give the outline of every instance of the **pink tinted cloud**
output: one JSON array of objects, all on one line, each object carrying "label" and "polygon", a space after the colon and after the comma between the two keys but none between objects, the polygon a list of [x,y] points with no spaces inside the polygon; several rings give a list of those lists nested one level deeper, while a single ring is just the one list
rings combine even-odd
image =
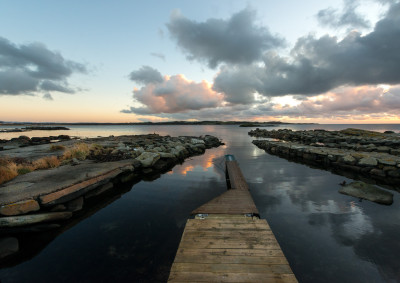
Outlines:
[{"label": "pink tinted cloud", "polygon": [[394,87],[387,91],[383,87],[365,86],[364,87],[346,88],[338,90],[319,96],[310,98],[302,102],[298,107],[304,114],[310,113],[326,115],[334,115],[343,112],[348,114],[352,113],[363,114],[384,113],[388,112],[400,114],[400,87]]},{"label": "pink tinted cloud", "polygon": [[134,89],[134,99],[145,106],[136,108],[132,107],[130,111],[135,113],[142,114],[175,113],[184,112],[188,110],[197,110],[205,108],[212,108],[220,106],[223,101],[223,96],[220,94],[212,90],[211,85],[204,81],[198,83],[189,80],[184,77],[184,75],[179,74],[169,77],[165,75],[163,82],[159,83],[154,83],[148,84],[139,89]]}]

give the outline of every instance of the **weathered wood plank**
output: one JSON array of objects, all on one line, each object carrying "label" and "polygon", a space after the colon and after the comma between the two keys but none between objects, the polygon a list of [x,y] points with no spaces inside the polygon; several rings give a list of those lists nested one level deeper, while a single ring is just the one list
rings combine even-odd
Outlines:
[{"label": "weathered wood plank", "polygon": [[174,263],[172,271],[193,272],[203,272],[226,273],[248,273],[281,274],[288,274],[292,272],[288,264],[265,264],[261,265],[257,264],[224,264],[220,263],[214,264],[198,263],[194,264],[190,263]]},{"label": "weathered wood plank", "polygon": [[275,238],[271,230],[258,230],[257,232],[258,236],[253,232],[256,230],[249,230],[251,231],[245,230],[216,230],[218,231],[211,230],[207,231],[201,230],[188,230],[184,232],[187,237],[216,238],[214,239],[225,238],[230,238],[245,237],[247,238],[264,236],[262,237],[266,238],[270,238],[275,240]]},{"label": "weathered wood plank", "polygon": [[182,248],[178,250],[177,255],[179,254],[186,255],[203,255],[207,254],[212,255],[238,256],[253,256],[257,257],[264,256],[273,256],[271,257],[280,256],[284,256],[283,252],[280,250],[272,250],[250,249],[206,249],[186,248]]},{"label": "weathered wood plank", "polygon": [[[208,223],[230,223],[239,224],[243,223],[248,224],[266,224],[268,227],[268,225],[265,219],[261,219],[248,217],[245,217],[241,218],[235,218],[231,219],[229,218],[213,219],[207,218],[206,221]],[[191,224],[193,225],[197,224],[201,225],[205,224],[201,222],[204,220],[189,219],[187,224]]]},{"label": "weathered wood plank", "polygon": [[237,264],[257,264],[261,265],[268,264],[289,264],[284,256],[237,256],[239,255],[233,256],[220,255],[208,254],[199,254],[195,255],[191,254],[177,254],[174,262],[179,263],[206,263]]},{"label": "weathered wood plank", "polygon": [[171,272],[169,281],[172,282],[254,282],[287,283],[293,283],[298,282],[293,274],[276,274],[254,273],[224,273],[202,272]]},{"label": "weathered wood plank", "polygon": [[226,161],[227,175],[228,173],[230,183],[232,189],[249,190],[249,188],[241,171],[239,166],[238,165],[237,161]]},{"label": "weathered wood plank", "polygon": [[244,248],[245,249],[263,249],[267,250],[274,249],[280,249],[280,247],[277,243],[271,242],[273,243],[263,242],[258,243],[255,241],[244,242],[238,241],[234,241],[220,240],[210,241],[206,240],[202,241],[194,241],[186,240],[181,243],[181,247],[184,248],[196,246],[196,247],[205,249],[212,248],[223,248],[240,249]]},{"label": "weathered wood plank", "polygon": [[233,189],[227,191],[221,195],[215,198],[203,205],[193,211],[192,210],[192,214],[240,214],[259,214],[258,210],[255,205],[250,193],[248,190],[243,190]]}]

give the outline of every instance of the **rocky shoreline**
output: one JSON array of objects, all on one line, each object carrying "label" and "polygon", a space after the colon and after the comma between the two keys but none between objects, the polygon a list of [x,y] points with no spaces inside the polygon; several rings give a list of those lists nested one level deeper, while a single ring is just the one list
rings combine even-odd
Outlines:
[{"label": "rocky shoreline", "polygon": [[365,178],[379,181],[380,183],[392,185],[396,190],[400,191],[400,135],[392,132],[383,133],[354,129],[348,129],[340,131],[311,130],[303,131],[293,131],[288,129],[274,130],[270,131],[261,129],[256,129],[249,132],[249,135],[260,139],[252,141],[255,145],[271,154],[278,155],[288,159],[311,164],[320,168],[329,169],[338,169],[344,172],[352,172]]},{"label": "rocky shoreline", "polygon": [[[79,140],[70,140],[57,143],[57,150],[51,150],[48,144],[4,150],[0,152],[0,158],[7,158],[13,160],[23,160],[33,162],[45,155],[60,159],[64,156],[61,166],[44,170],[38,170],[18,176],[0,186],[0,259],[11,254],[7,252],[7,243],[14,243],[17,239],[8,235],[19,231],[30,232],[59,228],[61,223],[83,210],[87,202],[111,191],[122,184],[145,178],[156,178],[162,173],[167,171],[177,164],[183,162],[185,158],[204,153],[206,149],[217,147],[223,143],[217,138],[212,136],[194,137],[181,136],[179,137],[161,136],[154,134],[135,136],[125,136]],[[67,151],[77,145],[81,147],[85,143],[89,149],[83,159],[77,156],[66,159],[65,155]]]},{"label": "rocky shoreline", "polygon": [[60,135],[56,136],[40,137],[34,137],[30,138],[27,136],[22,135],[17,138],[13,138],[9,140],[6,140],[0,139],[0,151],[14,149],[20,147],[24,147],[37,145],[44,144],[55,143],[57,142],[70,140],[72,138],[68,135]]}]

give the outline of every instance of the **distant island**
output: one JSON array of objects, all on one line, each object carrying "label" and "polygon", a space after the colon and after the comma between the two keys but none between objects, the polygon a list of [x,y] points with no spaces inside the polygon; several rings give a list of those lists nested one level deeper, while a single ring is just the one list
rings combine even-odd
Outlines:
[{"label": "distant island", "polygon": [[[4,133],[15,132],[23,132],[39,130],[45,131],[64,130],[70,130],[69,128],[58,126],[28,126],[30,127],[16,128],[10,129],[6,129],[0,130],[0,133],[6,132]],[[18,125],[16,124],[6,124],[9,125]]]}]

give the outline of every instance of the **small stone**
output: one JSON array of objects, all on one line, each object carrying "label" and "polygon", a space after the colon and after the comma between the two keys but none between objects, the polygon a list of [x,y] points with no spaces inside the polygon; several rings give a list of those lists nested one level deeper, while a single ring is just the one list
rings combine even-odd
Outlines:
[{"label": "small stone", "polygon": [[75,166],[80,164],[80,161],[76,158],[72,158],[71,163],[72,166]]},{"label": "small stone", "polygon": [[26,201],[21,201],[5,205],[0,206],[0,214],[8,216],[25,214],[29,212],[35,211],[39,211],[40,207],[37,201],[33,200],[24,200]]},{"label": "small stone", "polygon": [[380,164],[392,166],[396,166],[396,161],[390,158],[380,158],[382,159],[378,159],[378,160]]},{"label": "small stone", "polygon": [[372,157],[363,157],[365,158],[361,158],[358,163],[359,166],[367,166],[365,167],[372,166],[377,166],[378,162],[376,158]]},{"label": "small stone", "polygon": [[380,146],[378,147],[377,147],[376,151],[378,152],[382,152],[386,153],[390,152],[391,148],[386,146]]},{"label": "small stone", "polygon": [[351,155],[347,155],[342,157],[342,162],[347,163],[345,164],[350,164],[352,165],[356,163],[356,159],[352,156]]},{"label": "small stone", "polygon": [[370,174],[382,177],[385,177],[386,175],[384,171],[379,169],[374,168],[374,170],[373,168],[370,172]]},{"label": "small stone", "polygon": [[203,140],[192,138],[191,141],[192,144],[204,144],[205,142]]},{"label": "small stone", "polygon": [[175,158],[175,155],[171,153],[161,152],[159,152],[161,158],[167,159],[174,158]]},{"label": "small stone", "polygon": [[17,238],[11,237],[7,237],[3,238],[0,238],[0,259],[2,259],[19,251],[19,243]]}]

